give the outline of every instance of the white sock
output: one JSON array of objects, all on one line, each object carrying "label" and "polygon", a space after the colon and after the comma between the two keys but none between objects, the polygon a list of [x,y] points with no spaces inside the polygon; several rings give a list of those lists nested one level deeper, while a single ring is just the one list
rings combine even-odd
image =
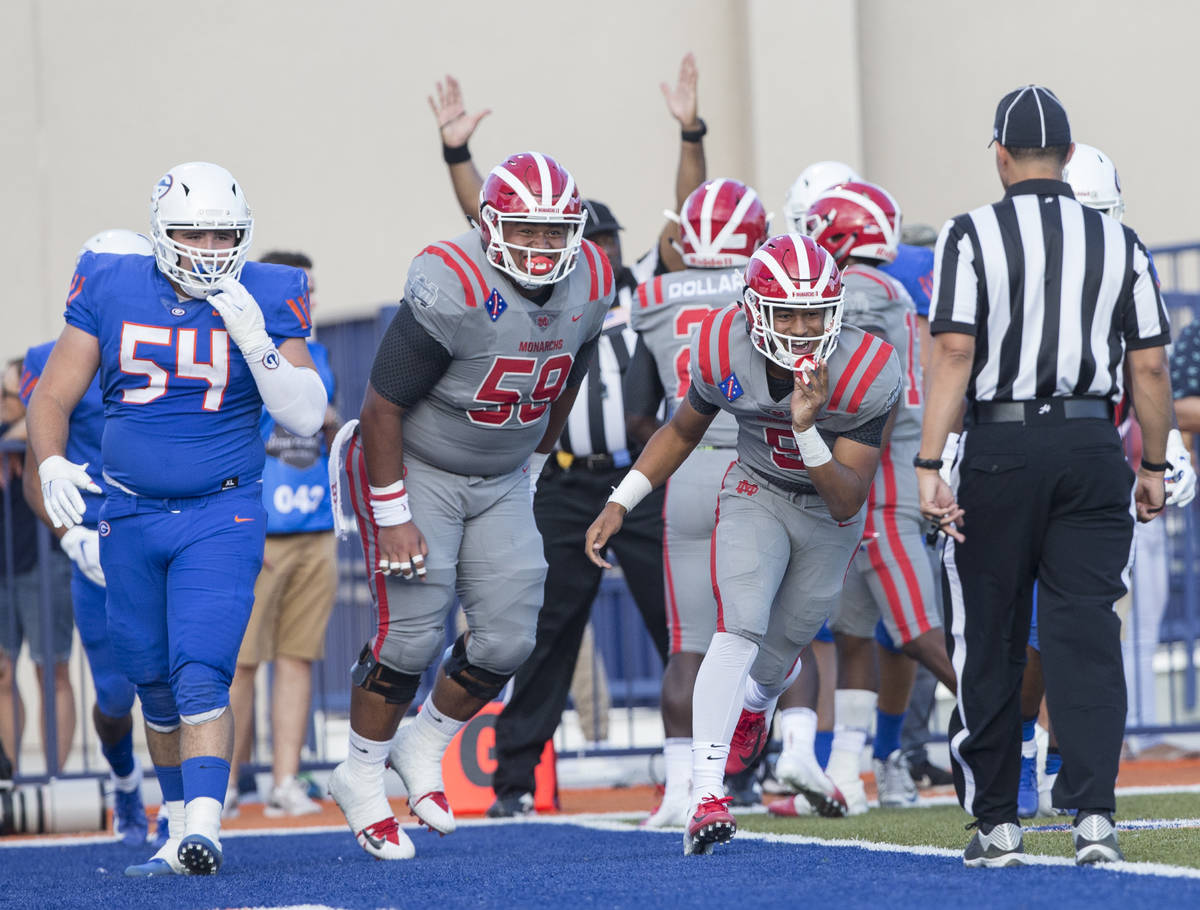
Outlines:
[{"label": "white sock", "polygon": [[705,795],[723,795],[724,768],[729,752],[731,738],[744,703],[746,679],[758,651],[757,643],[729,632],[717,632],[713,636],[697,676],[693,696],[692,803]]},{"label": "white sock", "polygon": [[122,792],[135,792],[140,788],[143,776],[143,769],[140,760],[135,756],[133,769],[128,776],[122,777],[118,776],[114,773],[110,774],[115,789]]},{"label": "white sock", "polygon": [[164,803],[167,814],[168,822],[168,839],[177,841],[183,838],[186,831],[186,812],[184,800],[175,800]]},{"label": "white sock", "polygon": [[219,844],[220,826],[222,802],[211,797],[199,796],[187,802],[185,806],[185,829],[188,834],[199,834],[205,836],[215,844]]},{"label": "white sock", "polygon": [[433,701],[432,691],[425,700],[419,713],[411,725],[411,729],[404,744],[423,757],[439,762],[456,734],[466,725],[467,721],[457,720],[438,710]]},{"label": "white sock", "polygon": [[813,754],[817,724],[817,715],[815,711],[806,707],[783,709],[779,716],[780,734],[783,741],[783,750],[789,752],[798,751],[802,753]]},{"label": "white sock", "polygon": [[692,739],[684,737],[665,739],[663,750],[665,770],[664,793],[663,802],[689,798],[690,792],[692,761]]},{"label": "white sock", "polygon": [[385,771],[385,764],[390,746],[389,740],[381,742],[368,739],[351,729],[349,735],[349,746],[346,767],[348,775],[360,785],[373,786],[381,781]]},{"label": "white sock", "polygon": [[827,771],[830,777],[836,780],[846,780],[857,779],[861,772],[861,757],[871,725],[874,719],[878,694],[870,690],[852,689],[838,689],[835,694],[835,727],[831,754]]}]

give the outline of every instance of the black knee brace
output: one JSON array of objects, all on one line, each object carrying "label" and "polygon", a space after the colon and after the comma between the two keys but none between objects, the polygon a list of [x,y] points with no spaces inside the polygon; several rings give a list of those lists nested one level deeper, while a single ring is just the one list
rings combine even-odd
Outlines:
[{"label": "black knee brace", "polygon": [[422,680],[420,674],[407,674],[388,667],[376,661],[369,644],[364,646],[356,664],[350,669],[353,684],[371,692],[383,695],[387,703],[406,705],[412,701]]},{"label": "black knee brace", "polygon": [[465,636],[460,636],[455,642],[450,656],[443,665],[443,670],[447,677],[459,684],[467,693],[476,698],[491,701],[501,692],[511,675],[498,674],[469,663],[466,654]]}]

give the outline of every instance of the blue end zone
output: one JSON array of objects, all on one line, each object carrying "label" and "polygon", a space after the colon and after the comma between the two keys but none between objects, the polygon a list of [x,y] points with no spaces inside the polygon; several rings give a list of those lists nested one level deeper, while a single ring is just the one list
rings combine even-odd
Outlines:
[{"label": "blue end zone", "polygon": [[687,907],[760,908],[787,906],[874,906],[967,907],[1163,905],[1200,906],[1200,879],[1171,879],[1050,865],[1007,870],[965,870],[959,857],[738,839],[707,857],[683,857],[680,832],[594,830],[571,824],[466,825],[445,839],[412,830],[418,856],[413,861],[377,862],[360,851],[349,832],[233,837],[223,839],[226,861],[218,876],[126,879],[121,870],[149,854],[112,843],[60,846],[12,847],[0,844],[5,906],[82,908],[260,906],[315,904],[349,908],[406,907],[630,907],[639,910],[680,910]]}]

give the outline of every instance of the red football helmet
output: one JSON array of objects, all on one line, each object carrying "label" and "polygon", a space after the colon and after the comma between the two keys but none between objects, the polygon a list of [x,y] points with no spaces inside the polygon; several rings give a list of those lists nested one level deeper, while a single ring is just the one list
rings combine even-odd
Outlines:
[{"label": "red football helmet", "polygon": [[[489,261],[524,287],[537,287],[555,283],[566,277],[575,266],[582,243],[586,212],[572,175],[550,156],[537,152],[527,152],[511,156],[491,170],[480,191],[480,213],[479,228]],[[562,251],[524,246],[505,241],[503,227],[507,223],[562,224],[566,233],[565,245]]]},{"label": "red football helmet", "polygon": [[834,257],[839,267],[844,267],[848,259],[853,257],[889,263],[896,258],[901,226],[901,211],[893,196],[880,186],[864,181],[852,181],[835,186],[822,193],[812,204],[805,219],[805,233],[812,237]]},{"label": "red football helmet", "polygon": [[767,236],[767,215],[754,190],[737,180],[718,178],[702,184],[687,197],[678,215],[665,213],[681,226],[682,260],[690,268],[721,268],[746,265],[751,256]]},{"label": "red football helmet", "polygon": [[[744,272],[744,306],[752,342],[757,350],[777,365],[793,370],[806,363],[813,364],[827,360],[835,350],[840,330],[844,296],[840,271],[832,256],[810,237],[797,234],[782,234],[771,237],[754,253]],[[776,332],[775,315],[778,309],[801,310],[824,309],[826,313],[821,335],[797,336]]]}]

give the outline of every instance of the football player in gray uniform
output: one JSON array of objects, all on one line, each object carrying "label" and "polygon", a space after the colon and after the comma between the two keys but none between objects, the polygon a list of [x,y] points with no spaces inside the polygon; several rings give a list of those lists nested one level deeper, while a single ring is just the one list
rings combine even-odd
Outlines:
[{"label": "football player in gray uniform", "polygon": [[684,834],[684,854],[711,852],[712,845],[730,840],[737,828],[721,786],[734,729],[742,710],[764,710],[793,679],[799,655],[838,603],[845,573],[862,540],[866,502],[902,387],[901,366],[890,344],[842,321],[843,292],[840,273],[830,254],[809,238],[789,233],[768,239],[747,264],[743,302],[707,316],[691,346],[689,393],[667,424],[656,433],[590,529],[585,543],[592,558],[602,563],[605,543],[621,526],[625,513],[683,464],[721,410],[732,412],[738,424],[737,459],[729,468],[718,496],[716,525],[711,538],[711,576],[717,607],[717,625],[697,676],[693,701],[692,812]]},{"label": "football player in gray uniform", "polygon": [[[718,414],[696,447],[666,484],[663,562],[670,655],[662,679],[665,785],[662,801],[644,822],[649,827],[681,826],[686,823],[690,797],[692,723],[691,706],[696,673],[716,626],[717,608],[710,579],[710,540],[716,521],[717,494],[736,453],[737,424],[732,414]],[[742,299],[742,270],[767,236],[767,215],[754,190],[734,179],[715,179],[704,183],[688,196],[676,217],[681,229],[681,254],[687,269],[651,279],[638,286],[631,308],[631,324],[640,337],[630,368],[632,378],[645,369],[653,373],[658,398],[666,397],[671,415],[688,396],[690,346],[705,318]],[[654,420],[654,415],[630,412],[630,417]]]},{"label": "football player in gray uniform", "polygon": [[[363,849],[379,859],[412,858],[414,845],[398,827],[384,792],[385,761],[398,773],[407,791],[411,811],[423,824],[444,835],[456,828],[443,789],[440,760],[453,737],[484,704],[496,697],[532,648],[547,566],[531,506],[531,485],[563,427],[615,292],[613,273],[604,255],[582,236],[586,214],[571,174],[548,155],[530,152],[511,156],[491,171],[481,190],[478,229],[423,249],[409,269],[402,303],[377,352],[357,431],[348,444],[347,473],[378,616],[377,628],[352,669],[350,756],[331,774],[330,791]],[[426,670],[443,650],[445,621],[458,596],[470,630],[455,641],[416,720],[396,732]]]}]

